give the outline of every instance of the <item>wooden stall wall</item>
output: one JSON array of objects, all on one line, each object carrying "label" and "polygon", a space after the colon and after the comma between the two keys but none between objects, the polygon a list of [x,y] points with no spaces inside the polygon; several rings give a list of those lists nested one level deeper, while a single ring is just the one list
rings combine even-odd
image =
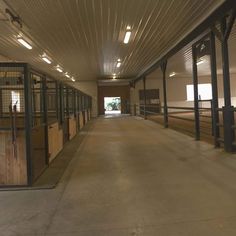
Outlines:
[{"label": "wooden stall wall", "polygon": [[79,115],[80,129],[82,129],[84,125],[84,123],[83,112],[80,112]]},{"label": "wooden stall wall", "polygon": [[103,115],[105,111],[104,106],[104,97],[121,97],[121,113],[126,114],[124,113],[129,113],[130,95],[130,86],[128,85],[124,85],[120,86],[98,86],[98,111],[99,115]]},{"label": "wooden stall wall", "polygon": [[76,135],[77,131],[76,118],[74,116],[70,116],[69,119],[69,138],[70,140]]},{"label": "wooden stall wall", "polygon": [[49,163],[53,161],[54,159],[63,148],[63,131],[60,127],[58,122],[57,122],[50,125],[49,124],[48,131],[48,147]]},{"label": "wooden stall wall", "polygon": [[1,161],[0,164],[0,185],[27,185],[27,164],[25,150],[25,132],[24,130],[20,131],[17,132],[17,136],[16,141],[14,144],[12,141],[12,135],[11,131],[5,131],[1,130],[0,133],[0,140],[1,138],[0,147],[0,151],[1,149],[0,156]]}]

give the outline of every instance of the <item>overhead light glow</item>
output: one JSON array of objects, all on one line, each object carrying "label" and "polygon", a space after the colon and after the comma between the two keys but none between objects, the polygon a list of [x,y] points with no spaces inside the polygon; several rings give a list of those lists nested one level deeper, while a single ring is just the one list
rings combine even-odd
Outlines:
[{"label": "overhead light glow", "polygon": [[116,79],[116,74],[113,74],[113,79]]},{"label": "overhead light glow", "polygon": [[43,55],[42,57],[42,61],[43,59],[46,63],[51,64],[52,62],[47,56]]},{"label": "overhead light glow", "polygon": [[17,37],[18,42],[20,43],[25,47],[30,50],[32,49],[32,46],[25,40],[21,37]]},{"label": "overhead light glow", "polygon": [[127,32],[126,30],[124,41],[125,44],[128,44],[131,36],[131,32],[129,29]]},{"label": "overhead light glow", "polygon": [[71,79],[74,83],[75,81],[75,80],[73,76]]},{"label": "overhead light glow", "polygon": [[176,74],[177,73],[173,72],[169,74],[169,77],[172,77],[176,75]]},{"label": "overhead light glow", "polygon": [[65,75],[67,78],[70,78],[69,74],[66,72]]},{"label": "overhead light glow", "polygon": [[118,62],[117,64],[117,68],[119,68],[121,66],[121,62]]},{"label": "overhead light glow", "polygon": [[199,65],[204,63],[205,61],[203,59],[199,59],[201,60],[198,60],[196,64]]},{"label": "overhead light glow", "polygon": [[57,64],[56,70],[61,73],[63,72],[62,68],[58,65]]}]

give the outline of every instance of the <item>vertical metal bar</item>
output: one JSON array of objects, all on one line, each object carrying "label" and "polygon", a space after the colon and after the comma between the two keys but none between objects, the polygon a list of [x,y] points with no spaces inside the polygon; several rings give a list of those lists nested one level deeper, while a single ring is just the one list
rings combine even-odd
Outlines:
[{"label": "vertical metal bar", "polygon": [[46,76],[43,76],[42,81],[42,97],[43,113],[43,117],[44,121],[43,124],[45,128],[45,138],[44,136],[45,144],[45,161],[46,165],[49,165],[49,154],[48,137],[48,116],[47,99],[47,80]]},{"label": "vertical metal bar", "polygon": [[220,135],[219,124],[219,120],[218,101],[218,94],[217,75],[216,55],[215,42],[215,36],[213,32],[211,32],[210,35],[210,57],[211,69],[211,73],[212,93],[212,101],[211,105],[212,111],[212,123],[213,129],[214,141],[215,147],[219,147],[220,145],[219,139]]},{"label": "vertical metal bar", "polygon": [[143,77],[143,90],[144,88],[143,92],[144,90],[143,96],[144,94],[144,119],[147,119],[146,110],[146,77]]},{"label": "vertical metal bar", "polygon": [[[222,57],[223,73],[224,91],[224,97],[225,107],[230,107],[231,105],[231,97],[230,84],[230,80],[229,63],[228,48],[228,44],[227,39],[223,39],[222,44],[221,42]],[[226,29],[226,19],[224,18],[221,23],[221,30],[223,34],[225,33]]]},{"label": "vertical metal bar", "polygon": [[[229,64],[228,47],[228,43],[227,38],[222,37],[224,38],[223,39],[221,43],[222,56],[223,74],[224,94],[224,101],[225,103],[223,108],[223,112],[224,132],[224,147],[225,151],[230,152],[234,151],[233,150],[234,130],[233,132],[232,127],[234,123],[234,115],[233,108],[231,105],[231,101],[230,80]],[[227,25],[226,18],[223,18],[221,22],[221,32],[224,36],[227,29]]]},{"label": "vertical metal bar", "polygon": [[194,46],[192,46],[192,58],[193,76],[194,94],[194,105],[195,123],[195,139],[198,140],[200,139],[200,127],[199,112],[198,95],[198,77],[197,66],[197,62],[196,47]]},{"label": "vertical metal bar", "polygon": [[32,153],[32,131],[31,127],[32,123],[32,96],[30,76],[30,72],[28,64],[25,64],[24,67],[24,87],[25,113],[25,131],[26,149],[27,169],[27,175],[28,185],[30,185],[31,186],[33,182],[33,172]]},{"label": "vertical metal bar", "polygon": [[59,86],[58,81],[55,81],[55,99],[56,113],[57,121],[58,121],[60,120],[59,116],[60,118],[60,111],[59,113],[60,109],[59,94],[59,93],[58,89],[59,91]]},{"label": "vertical metal bar", "polygon": [[163,84],[163,91],[164,107],[164,127],[167,128],[168,128],[168,113],[167,100],[167,96],[166,81],[166,73],[167,61],[163,61],[161,65],[162,74]]}]

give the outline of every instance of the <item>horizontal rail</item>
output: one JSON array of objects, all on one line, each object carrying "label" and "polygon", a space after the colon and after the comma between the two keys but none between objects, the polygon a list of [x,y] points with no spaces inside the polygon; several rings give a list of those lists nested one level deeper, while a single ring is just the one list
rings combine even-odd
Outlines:
[{"label": "horizontal rail", "polygon": [[193,119],[181,117],[172,115],[168,115],[168,117],[169,117],[182,120],[194,122],[196,120]]},{"label": "horizontal rail", "polygon": [[171,106],[166,107],[169,109],[175,109],[186,110],[190,110],[194,111],[194,107],[179,107]]}]

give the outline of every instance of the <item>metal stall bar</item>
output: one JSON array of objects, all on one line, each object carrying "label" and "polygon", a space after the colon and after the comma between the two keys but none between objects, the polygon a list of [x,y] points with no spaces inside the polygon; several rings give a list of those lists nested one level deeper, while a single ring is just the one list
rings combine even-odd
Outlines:
[{"label": "metal stall bar", "polygon": [[143,89],[144,93],[143,91],[144,103],[144,119],[147,119],[146,112],[146,77],[143,77],[143,85],[144,91]]},{"label": "metal stall bar", "polygon": [[164,105],[164,127],[167,128],[168,128],[168,114],[167,99],[166,83],[166,72],[167,64],[167,60],[166,60],[161,63],[161,67],[163,78],[162,76],[163,80],[163,89]]},{"label": "metal stall bar", "polygon": [[211,70],[211,74],[212,92],[212,117],[214,141],[215,147],[219,147],[220,145],[219,139],[220,135],[220,130],[218,125],[219,123],[219,111],[217,110],[218,106],[218,94],[217,75],[216,57],[215,38],[214,34],[212,31],[210,34],[210,56]]},{"label": "metal stall bar", "polygon": [[46,101],[47,95],[47,87],[46,80],[47,82],[47,77],[44,75],[42,79],[42,96],[43,112],[43,122],[45,126],[45,148],[46,156],[45,154],[46,161],[46,165],[49,165],[49,154],[48,137],[48,112],[47,99]]},{"label": "metal stall bar", "polygon": [[30,187],[33,183],[33,165],[31,155],[32,157],[32,101],[31,97],[32,97],[30,73],[29,66],[28,64],[24,64],[24,86],[25,106],[25,129],[26,145],[26,149],[27,167],[27,171],[28,185],[30,185]]},{"label": "metal stall bar", "polygon": [[193,64],[192,62],[193,72],[193,76],[194,94],[194,105],[195,123],[195,138],[196,140],[200,140],[200,128],[199,115],[199,111],[198,94],[198,79],[197,64],[197,60],[196,47],[194,44],[192,47],[192,58]]},{"label": "metal stall bar", "polygon": [[230,152],[234,151],[233,143],[235,138],[234,132],[232,128],[234,125],[234,114],[233,110],[234,108],[231,104],[231,100],[230,77],[229,65],[228,44],[228,39],[230,35],[234,21],[235,21],[236,9],[234,8],[229,14],[229,16],[227,15],[222,18],[220,24],[220,29],[217,28],[216,25],[212,26],[212,30],[221,43],[222,61],[223,72],[224,102],[223,113],[224,135],[224,147],[225,151]]}]

